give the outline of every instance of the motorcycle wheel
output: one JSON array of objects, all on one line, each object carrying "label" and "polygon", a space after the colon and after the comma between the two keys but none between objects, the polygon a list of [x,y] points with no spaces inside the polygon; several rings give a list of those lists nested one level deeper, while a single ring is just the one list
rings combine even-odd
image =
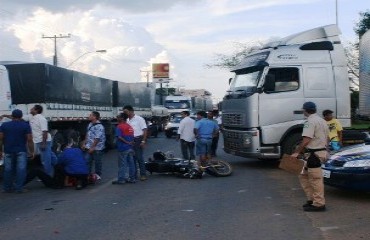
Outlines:
[{"label": "motorcycle wheel", "polygon": [[222,160],[211,160],[209,167],[207,167],[205,171],[210,175],[218,177],[223,177],[230,176],[232,173],[232,169],[231,165],[227,162]]}]

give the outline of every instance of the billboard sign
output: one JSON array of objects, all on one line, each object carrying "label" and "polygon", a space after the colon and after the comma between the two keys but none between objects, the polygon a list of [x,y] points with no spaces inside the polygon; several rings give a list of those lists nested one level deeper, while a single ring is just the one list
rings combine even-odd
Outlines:
[{"label": "billboard sign", "polygon": [[169,63],[153,63],[152,66],[153,79],[160,78],[169,78]]}]

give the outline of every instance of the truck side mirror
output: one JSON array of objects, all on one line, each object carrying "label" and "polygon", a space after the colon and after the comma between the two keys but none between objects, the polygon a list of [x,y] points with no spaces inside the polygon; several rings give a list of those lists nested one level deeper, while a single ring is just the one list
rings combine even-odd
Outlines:
[{"label": "truck side mirror", "polygon": [[229,84],[230,85],[233,78],[229,78],[228,82]]},{"label": "truck side mirror", "polygon": [[264,87],[264,92],[274,92],[275,90],[275,76],[272,74],[267,74],[265,78]]}]

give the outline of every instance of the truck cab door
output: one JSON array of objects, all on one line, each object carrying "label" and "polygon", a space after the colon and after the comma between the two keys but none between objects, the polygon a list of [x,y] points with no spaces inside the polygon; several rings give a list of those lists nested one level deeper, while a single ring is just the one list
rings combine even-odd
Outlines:
[{"label": "truck cab door", "polygon": [[259,96],[259,125],[262,130],[262,142],[267,144],[272,143],[278,143],[281,137],[287,129],[291,126],[293,121],[299,121],[304,119],[302,108],[304,101],[304,96],[302,76],[302,68],[297,66],[285,67],[279,67],[269,66],[263,82],[262,81],[262,86],[259,86],[262,90]]}]

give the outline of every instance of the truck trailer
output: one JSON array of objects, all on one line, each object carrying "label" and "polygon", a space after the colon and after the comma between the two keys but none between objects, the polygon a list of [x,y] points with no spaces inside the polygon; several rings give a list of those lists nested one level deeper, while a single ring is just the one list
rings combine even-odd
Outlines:
[{"label": "truck trailer", "polygon": [[116,123],[116,116],[121,112],[123,105],[132,105],[138,114],[142,114],[147,120],[155,118],[159,121],[168,119],[168,112],[166,108],[154,105],[155,84],[133,83],[126,83],[107,79],[42,63],[18,63],[0,62],[0,115],[7,115],[14,109],[20,109],[25,114],[29,113],[30,109],[36,104],[43,106],[44,110],[43,115],[47,118],[51,132],[56,132],[57,134],[54,139],[61,139],[64,131],[74,130],[79,133],[83,137],[86,132],[86,127],[89,122],[88,117],[91,111],[98,111],[101,116],[101,120],[106,129],[107,141],[108,147],[112,145],[114,134],[113,128]]}]

